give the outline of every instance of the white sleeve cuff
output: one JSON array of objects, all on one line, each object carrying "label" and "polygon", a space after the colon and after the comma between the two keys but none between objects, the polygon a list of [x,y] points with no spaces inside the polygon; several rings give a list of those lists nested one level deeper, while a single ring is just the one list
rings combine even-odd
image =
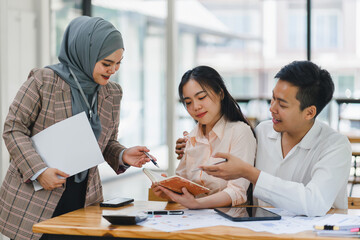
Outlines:
[{"label": "white sleeve cuff", "polygon": [[127,169],[131,166],[123,162],[123,157],[124,151],[127,149],[125,149],[121,151],[119,157],[119,165],[125,167],[123,168]]},{"label": "white sleeve cuff", "polygon": [[46,167],[40,170],[30,178],[31,181],[35,181],[39,175],[40,175],[49,167]]},{"label": "white sleeve cuff", "polygon": [[29,179],[31,180],[35,191],[37,191],[43,189],[43,188],[40,183],[39,183],[36,181],[37,177],[43,173],[48,167],[46,167],[40,170]]}]

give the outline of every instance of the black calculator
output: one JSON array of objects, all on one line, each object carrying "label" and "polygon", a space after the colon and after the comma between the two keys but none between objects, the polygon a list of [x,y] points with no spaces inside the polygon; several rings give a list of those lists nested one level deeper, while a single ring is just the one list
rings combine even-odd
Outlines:
[{"label": "black calculator", "polygon": [[134,225],[147,219],[149,215],[145,214],[139,214],[135,215],[101,215],[112,224],[115,225]]}]

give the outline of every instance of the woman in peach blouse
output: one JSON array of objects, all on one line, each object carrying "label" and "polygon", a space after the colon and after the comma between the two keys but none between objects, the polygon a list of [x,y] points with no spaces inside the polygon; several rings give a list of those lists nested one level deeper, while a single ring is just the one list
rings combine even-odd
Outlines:
[{"label": "woman in peach blouse", "polygon": [[156,195],[179,203],[190,209],[209,208],[238,205],[247,201],[246,193],[249,186],[249,181],[242,178],[229,181],[214,177],[207,174],[201,170],[197,170],[200,165],[210,165],[222,160],[214,155],[218,152],[229,153],[236,156],[253,165],[256,151],[256,140],[252,130],[248,122],[243,115],[240,108],[228,91],[221,77],[217,71],[210,67],[206,66],[199,66],[186,72],[183,76],[179,86],[179,96],[191,117],[197,122],[196,126],[190,133],[185,136],[186,142],[185,153],[175,173],[181,176],[206,187],[210,189],[210,193],[201,195],[195,197],[184,188],[182,190],[184,194],[177,194],[160,186],[152,186],[153,190]]}]

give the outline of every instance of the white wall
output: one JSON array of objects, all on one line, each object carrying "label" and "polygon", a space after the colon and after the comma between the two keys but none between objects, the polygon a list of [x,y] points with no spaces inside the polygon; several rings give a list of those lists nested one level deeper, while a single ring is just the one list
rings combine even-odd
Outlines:
[{"label": "white wall", "polygon": [[[9,161],[9,156],[2,137],[4,123],[8,110],[8,108],[20,86],[25,81],[30,70],[35,67],[40,67],[50,63],[49,23],[50,17],[49,1],[33,0],[1,0],[0,3],[0,92],[0,132],[1,136],[0,153],[0,182],[2,182],[8,167]],[[0,234],[0,239],[8,239],[5,238]]]}]

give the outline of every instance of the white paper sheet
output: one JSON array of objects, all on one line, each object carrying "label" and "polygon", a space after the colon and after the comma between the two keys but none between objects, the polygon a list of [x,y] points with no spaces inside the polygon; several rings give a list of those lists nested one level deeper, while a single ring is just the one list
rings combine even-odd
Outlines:
[{"label": "white paper sheet", "polygon": [[71,176],[104,162],[104,159],[94,134],[84,111],[78,114],[53,125],[35,135],[31,138],[34,147],[48,167],[56,168],[70,175]]},{"label": "white paper sheet", "polygon": [[211,209],[201,210],[185,210],[183,215],[157,215],[149,217],[146,221],[139,223],[139,225],[152,228],[163,231],[168,232],[205,227],[218,226],[218,225],[245,228],[258,232],[267,232],[275,234],[292,234],[304,231],[312,231],[315,225],[329,224],[330,225],[339,225],[340,223],[344,223],[348,224],[360,221],[360,216],[352,216],[344,214],[337,214],[331,215],[331,214],[321,217],[313,217],[297,216],[287,211],[275,208],[266,208],[282,216],[282,220],[266,221],[233,222],[221,216]]},{"label": "white paper sheet", "polygon": [[[316,225],[319,226],[330,225],[343,227],[341,226],[360,226],[360,216],[352,215],[337,214],[333,214],[326,219],[322,221],[317,222]],[[336,231],[330,230],[316,230],[317,235],[321,236],[325,236],[346,237],[354,237],[358,238],[359,234],[358,232],[351,232],[348,230],[340,230]]]},{"label": "white paper sheet", "polygon": [[143,226],[148,227],[162,231],[168,232],[198,228],[215,226],[220,225],[226,225],[226,223],[231,221],[217,214],[214,210],[210,209],[205,209],[201,210],[185,210],[183,215],[149,215],[148,220],[138,223]]}]

